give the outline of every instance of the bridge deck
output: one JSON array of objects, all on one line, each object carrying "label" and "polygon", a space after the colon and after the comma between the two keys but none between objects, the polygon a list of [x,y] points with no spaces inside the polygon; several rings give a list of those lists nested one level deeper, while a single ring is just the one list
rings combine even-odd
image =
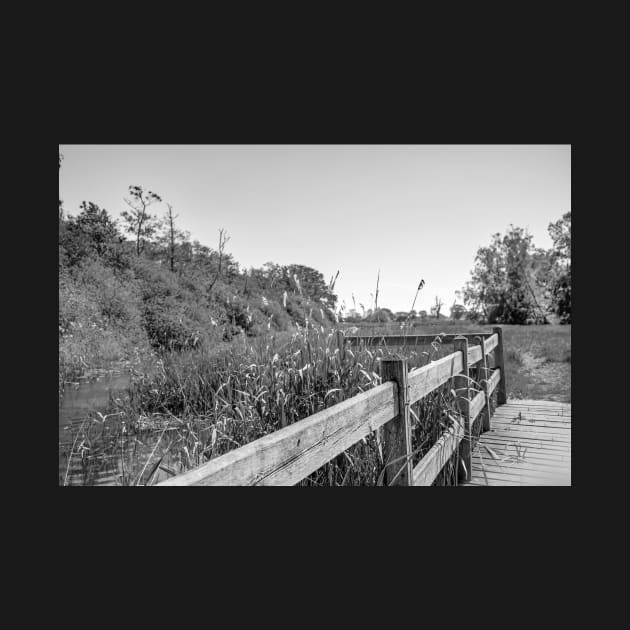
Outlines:
[{"label": "bridge deck", "polygon": [[474,450],[472,458],[472,480],[463,486],[528,486],[545,485],[564,486],[571,485],[571,404],[537,400],[509,400],[507,404],[498,407],[491,419],[491,430],[482,434]]}]

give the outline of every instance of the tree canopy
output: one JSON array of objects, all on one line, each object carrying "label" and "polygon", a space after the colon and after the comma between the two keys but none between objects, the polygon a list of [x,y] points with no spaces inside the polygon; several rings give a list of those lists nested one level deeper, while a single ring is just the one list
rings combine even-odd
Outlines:
[{"label": "tree canopy", "polygon": [[521,324],[532,323],[548,323],[548,315],[553,313],[559,316],[561,322],[570,323],[571,303],[570,251],[571,247],[571,220],[569,211],[559,220],[549,225],[549,232],[553,242],[553,249],[545,250],[534,246],[532,236],[523,228],[511,226],[504,235],[497,233],[492,236],[491,243],[478,249],[470,279],[463,290],[464,303],[469,307],[470,317],[489,323]]}]

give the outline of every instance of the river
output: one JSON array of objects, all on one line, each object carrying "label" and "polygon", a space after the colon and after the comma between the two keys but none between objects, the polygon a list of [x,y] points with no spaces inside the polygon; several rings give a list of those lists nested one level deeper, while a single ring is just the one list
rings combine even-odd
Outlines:
[{"label": "river", "polygon": [[116,449],[112,447],[111,441],[104,440],[108,434],[107,422],[111,423],[116,418],[108,418],[103,422],[93,419],[98,417],[97,413],[106,414],[108,408],[110,394],[121,394],[130,384],[131,376],[128,374],[108,375],[82,381],[78,384],[66,383],[63,395],[59,402],[59,485],[117,485],[120,473],[120,450],[116,455]]}]

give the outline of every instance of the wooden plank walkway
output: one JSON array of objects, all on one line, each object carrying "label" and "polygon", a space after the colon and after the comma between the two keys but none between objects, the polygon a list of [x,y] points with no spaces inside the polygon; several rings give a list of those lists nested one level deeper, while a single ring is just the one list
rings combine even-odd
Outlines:
[{"label": "wooden plank walkway", "polygon": [[505,404],[497,407],[491,419],[491,430],[482,434],[472,456],[472,481],[460,485],[469,486],[571,486],[571,404],[537,400],[510,400]]}]

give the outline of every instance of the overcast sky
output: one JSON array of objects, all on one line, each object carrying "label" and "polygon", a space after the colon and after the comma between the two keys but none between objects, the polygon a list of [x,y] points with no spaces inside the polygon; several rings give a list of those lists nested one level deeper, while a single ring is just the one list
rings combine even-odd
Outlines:
[{"label": "overcast sky", "polygon": [[77,214],[82,200],[94,202],[117,218],[126,207],[123,201],[130,185],[139,185],[158,193],[166,203],[151,208],[163,215],[167,202],[173,204],[181,228],[190,232],[192,239],[216,248],[219,228],[226,228],[231,238],[227,247],[241,267],[259,266],[268,261],[284,264],[303,264],[323,272],[326,282],[339,269],[336,293],[352,308],[352,294],[369,309],[380,269],[379,305],[396,310],[409,310],[420,278],[426,281],[414,308],[429,310],[437,295],[444,301],[444,314],[470,275],[477,249],[489,243],[493,233],[505,231],[511,223],[529,230],[536,246],[551,247],[547,226],[571,209],[570,145],[58,145],[64,157],[59,175],[59,191],[66,213]]}]

